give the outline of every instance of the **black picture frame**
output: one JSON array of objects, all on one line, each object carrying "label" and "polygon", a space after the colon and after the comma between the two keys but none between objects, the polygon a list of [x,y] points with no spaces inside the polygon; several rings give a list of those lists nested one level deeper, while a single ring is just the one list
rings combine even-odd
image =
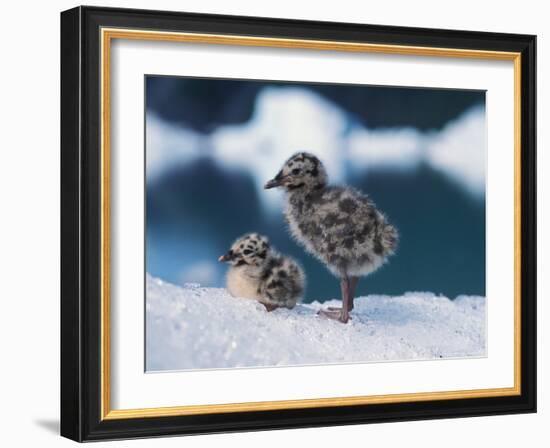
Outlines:
[{"label": "black picture frame", "polygon": [[[536,62],[536,36],[526,35],[291,20],[91,7],[78,7],[61,13],[61,435],[79,441],[306,427],[536,412]],[[521,253],[521,360],[520,364],[521,394],[512,396],[436,400],[412,402],[188,415],[113,419],[101,419],[101,258],[100,247],[101,229],[100,76],[100,31],[102,27],[298,39],[323,41],[356,42],[521,53],[521,154]]]}]

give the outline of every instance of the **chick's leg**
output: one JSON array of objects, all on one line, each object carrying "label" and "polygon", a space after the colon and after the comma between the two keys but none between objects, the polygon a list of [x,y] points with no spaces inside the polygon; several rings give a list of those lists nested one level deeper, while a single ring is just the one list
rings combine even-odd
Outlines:
[{"label": "chick's leg", "polygon": [[353,310],[354,306],[354,300],[356,293],[356,289],[359,279],[359,277],[357,277],[353,276],[349,278],[350,286],[350,295],[349,308],[348,306],[349,311]]},{"label": "chick's leg", "polygon": [[342,300],[342,307],[341,314],[339,320],[346,324],[349,319],[349,312],[353,306],[353,298],[351,294],[351,285],[349,277],[346,276],[341,282]]},{"label": "chick's leg", "polygon": [[333,319],[338,320],[343,323],[347,323],[349,319],[350,306],[353,307],[352,303],[351,288],[350,279],[346,276],[341,279],[342,307],[340,308],[336,308],[330,307],[326,310],[320,310],[318,314],[321,314],[329,318]]},{"label": "chick's leg", "polygon": [[280,306],[272,304],[264,303],[262,302],[267,311],[268,312],[269,312],[273,311],[279,307]]},{"label": "chick's leg", "polygon": [[[349,279],[349,294],[348,311],[352,311],[354,307],[354,301],[356,289],[358,282],[359,278],[350,276]],[[343,298],[345,294],[345,289],[344,284],[345,283],[341,282],[341,293]],[[328,311],[337,311],[341,308],[333,307],[328,307]]]}]

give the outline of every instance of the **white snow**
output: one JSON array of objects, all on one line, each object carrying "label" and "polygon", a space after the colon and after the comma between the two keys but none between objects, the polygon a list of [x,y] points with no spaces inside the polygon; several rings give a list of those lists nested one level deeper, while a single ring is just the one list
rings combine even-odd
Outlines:
[{"label": "white snow", "polygon": [[334,300],[323,303],[301,304],[292,310],[280,309],[268,313],[262,305],[254,301],[231,297],[224,288],[202,288],[197,284],[187,284],[182,288],[147,275],[146,312],[146,371],[275,366],[383,361],[422,360],[438,358],[479,357],[486,355],[486,331],[485,298],[477,296],[460,296],[453,300],[430,293],[409,293],[396,297],[372,295],[356,299],[351,321],[345,325],[317,315],[317,310],[328,305],[337,306],[341,302]]}]

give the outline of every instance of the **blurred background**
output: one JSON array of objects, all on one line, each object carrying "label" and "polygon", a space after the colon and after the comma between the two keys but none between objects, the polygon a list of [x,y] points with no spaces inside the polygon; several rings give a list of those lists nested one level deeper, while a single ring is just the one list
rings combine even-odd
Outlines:
[{"label": "blurred background", "polygon": [[399,229],[401,239],[398,251],[385,266],[359,283],[358,294],[401,294],[408,291],[429,291],[453,298],[460,294],[485,295],[485,165],[486,157],[485,92],[460,90],[210,79],[146,76],[146,269],[151,274],[176,284],[198,283],[202,286],[223,287],[226,266],[217,262],[218,256],[226,252],[234,239],[246,232],[255,231],[266,234],[277,249],[298,259],[304,267],[308,278],[305,302],[340,297],[339,284],[323,265],[309,255],[291,239],[282,216],[282,191],[263,191],[263,184],[277,173],[285,159],[297,151],[308,151],[316,154],[326,165],[331,183],[352,185],[368,194]]}]

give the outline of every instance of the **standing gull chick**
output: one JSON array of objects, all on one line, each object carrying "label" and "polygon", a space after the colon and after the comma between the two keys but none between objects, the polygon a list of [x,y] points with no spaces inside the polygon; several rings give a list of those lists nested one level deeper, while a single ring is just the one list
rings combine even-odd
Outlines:
[{"label": "standing gull chick", "polygon": [[232,296],[257,300],[263,304],[267,310],[271,311],[279,307],[293,308],[300,299],[304,291],[305,277],[302,269],[292,258],[279,254],[270,247],[268,239],[255,233],[243,235],[235,241],[228,252],[220,257],[218,261],[231,263],[227,275],[227,288]]},{"label": "standing gull chick", "polygon": [[326,316],[346,323],[353,306],[355,291],[359,277],[368,275],[378,269],[396,249],[398,237],[397,229],[388,223],[386,218],[366,195],[350,187],[327,186],[327,174],[321,161],[313,154],[301,152],[289,158],[274,179],[267,182],[265,188],[283,187],[286,191],[286,202],[285,216],[289,224],[290,230],[295,239],[324,264],[341,282],[342,308],[330,308],[320,312]]}]

